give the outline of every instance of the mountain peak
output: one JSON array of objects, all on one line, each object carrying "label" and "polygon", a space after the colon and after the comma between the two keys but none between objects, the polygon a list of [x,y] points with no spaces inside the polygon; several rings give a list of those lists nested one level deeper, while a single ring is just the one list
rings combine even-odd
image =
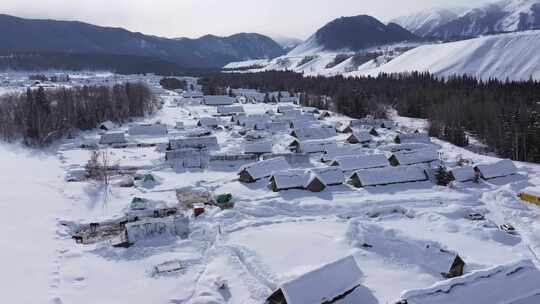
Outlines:
[{"label": "mountain peak", "polygon": [[411,40],[415,39],[416,36],[400,26],[396,24],[385,25],[374,17],[367,15],[357,15],[359,16],[343,17],[339,18],[332,21],[317,31],[314,36],[318,44],[325,50],[337,51],[338,50],[347,50],[356,51],[374,46]]}]

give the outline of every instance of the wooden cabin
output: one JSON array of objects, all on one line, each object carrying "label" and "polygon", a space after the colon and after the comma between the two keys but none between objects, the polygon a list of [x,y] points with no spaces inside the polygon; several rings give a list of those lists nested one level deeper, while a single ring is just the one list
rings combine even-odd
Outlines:
[{"label": "wooden cabin", "polygon": [[323,191],[326,187],[325,183],[317,175],[313,174],[308,170],[302,169],[290,169],[288,170],[278,171],[273,173],[270,177],[269,182],[269,187],[272,191],[277,192],[287,190],[298,189],[302,189],[307,190],[313,192],[319,192]]},{"label": "wooden cabin", "polygon": [[358,170],[353,173],[349,180],[349,183],[357,188],[371,186],[380,186],[413,182],[428,181],[428,176],[424,169],[418,166],[400,166],[398,167],[392,167],[372,169]]},{"label": "wooden cabin", "polygon": [[248,183],[252,183],[263,178],[271,176],[274,171],[277,171],[290,169],[289,163],[282,157],[275,158],[269,159],[246,165],[240,168],[238,175],[241,182]]},{"label": "wooden cabin", "polygon": [[[355,290],[360,287],[363,274],[359,268],[354,257],[348,256],[337,261],[330,263],[312,271],[306,273],[279,285],[277,290],[270,295],[265,302],[265,304],[329,304],[341,301],[348,303],[372,303],[361,297],[369,296],[364,293],[354,293]],[[374,296],[369,293],[370,299]]]},{"label": "wooden cabin", "polygon": [[350,144],[362,144],[370,142],[372,139],[372,137],[369,132],[363,131],[353,131],[352,134],[345,140]]},{"label": "wooden cabin", "polygon": [[517,173],[517,169],[512,160],[502,160],[495,163],[487,164],[479,164],[474,167],[475,172],[483,179],[486,180],[513,175]]}]

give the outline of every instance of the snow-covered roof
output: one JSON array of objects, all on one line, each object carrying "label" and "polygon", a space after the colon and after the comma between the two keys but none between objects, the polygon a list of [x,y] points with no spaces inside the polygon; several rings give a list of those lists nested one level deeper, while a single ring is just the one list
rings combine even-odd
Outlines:
[{"label": "snow-covered roof", "polygon": [[279,101],[285,103],[297,103],[299,100],[299,98],[294,96],[290,97],[281,97]]},{"label": "snow-covered roof", "polygon": [[328,302],[354,289],[361,284],[363,275],[353,256],[349,256],[340,260],[330,263],[310,272],[304,274],[290,281],[283,283],[279,287],[282,291],[288,304],[311,304]]},{"label": "snow-covered roof", "polygon": [[434,145],[432,144],[420,143],[404,143],[400,144],[390,144],[379,147],[380,150],[388,151],[392,152],[405,151],[403,150],[409,151],[425,149],[435,149]]},{"label": "snow-covered roof", "polygon": [[480,172],[481,176],[485,179],[489,179],[511,175],[517,173],[517,168],[511,160],[502,160],[495,163],[487,164],[480,164],[473,167]]},{"label": "snow-covered roof", "polygon": [[216,105],[214,106],[221,105],[231,105],[235,102],[235,98],[225,95],[205,95],[204,98],[204,104],[209,105]]},{"label": "snow-covered roof", "polygon": [[98,128],[105,130],[111,130],[115,128],[116,126],[116,124],[109,120],[110,121],[105,121],[99,124]]},{"label": "snow-covered roof", "polygon": [[400,144],[409,143],[423,143],[427,144],[432,142],[431,141],[429,135],[426,133],[405,133],[401,134],[398,134],[395,139],[396,143],[402,143]]},{"label": "snow-covered roof", "polygon": [[217,113],[226,115],[231,114],[245,113],[244,107],[240,105],[236,105],[228,106],[221,105],[217,107]]},{"label": "snow-covered roof", "polygon": [[352,134],[349,136],[348,141],[352,140],[362,143],[368,142],[372,140],[372,136],[370,135],[368,131],[361,131],[353,130]]},{"label": "snow-covered roof", "polygon": [[171,138],[169,141],[170,148],[173,150],[177,149],[190,148],[202,149],[203,148],[214,148],[218,147],[217,137],[213,136],[205,136],[203,137],[199,137],[177,138]]},{"label": "snow-covered roof", "polygon": [[329,140],[310,140],[306,141],[300,141],[299,146],[300,152],[307,153],[312,153],[323,152],[329,147],[337,147],[337,145],[335,141]]},{"label": "snow-covered roof", "polygon": [[107,132],[101,135],[99,143],[102,144],[107,144],[124,143],[126,142],[125,133],[120,131],[116,132]]},{"label": "snow-covered roof", "polygon": [[359,170],[354,172],[354,174],[358,179],[362,186],[389,185],[388,184],[404,183],[420,181],[424,181],[428,179],[424,169],[418,166],[400,166],[396,167],[392,167],[373,169]]},{"label": "snow-covered roof", "polygon": [[270,141],[262,141],[264,142],[259,142],[248,144],[244,147],[244,152],[250,154],[248,153],[253,153],[257,154],[261,153],[271,153],[272,151],[272,142]]},{"label": "snow-covered roof", "polygon": [[292,132],[291,130],[291,135],[301,140],[316,139],[323,139],[333,137],[337,135],[335,128],[328,126],[312,126],[310,127],[305,127],[295,128]]},{"label": "snow-covered roof", "polygon": [[430,162],[438,160],[438,155],[437,151],[429,149],[422,149],[424,150],[409,151],[405,151],[397,152],[392,155],[398,161],[399,165],[408,165],[424,163]]},{"label": "snow-covered roof", "polygon": [[128,134],[132,136],[142,135],[146,135],[163,136],[167,134],[167,126],[163,124],[135,124],[130,126],[128,130]]},{"label": "snow-covered roof", "polygon": [[379,168],[386,167],[390,165],[388,160],[386,156],[382,154],[376,154],[374,155],[358,155],[338,156],[332,161],[332,165],[340,167],[342,171],[350,171],[364,169]]},{"label": "snow-covered roof", "polygon": [[254,126],[257,124],[267,123],[270,122],[270,118],[268,115],[264,114],[255,114],[257,115],[239,116],[237,118],[237,123],[242,126],[246,126],[250,125]]},{"label": "snow-covered roof", "polygon": [[456,303],[463,304],[505,304],[509,303],[532,304],[540,303],[540,270],[535,266],[533,262],[526,260],[498,266],[483,270],[476,271],[463,276],[439,282],[430,287],[416,290],[409,290],[402,293],[400,300],[407,300],[407,304],[452,304]]},{"label": "snow-covered roof", "polygon": [[273,158],[246,165],[240,168],[240,171],[246,170],[252,178],[256,180],[262,178],[266,177],[271,176],[273,172],[277,171],[290,169],[290,165],[285,159],[284,157],[276,157],[278,158]]},{"label": "snow-covered roof", "polygon": [[198,123],[199,126],[208,127],[213,127],[218,126],[223,124],[223,121],[215,117],[200,117]]},{"label": "snow-covered roof", "polygon": [[355,155],[363,155],[366,153],[366,149],[360,145],[345,145],[341,146],[328,146],[324,152],[322,159],[324,161],[330,161],[335,160],[333,159],[340,156]]},{"label": "snow-covered roof", "polygon": [[204,96],[202,92],[196,91],[185,91],[182,93],[182,97],[187,98],[202,98]]},{"label": "snow-covered roof", "polygon": [[297,110],[299,108],[291,104],[286,104],[288,105],[278,105],[277,110],[278,113],[285,113],[289,112],[293,110]]},{"label": "snow-covered roof", "polygon": [[319,177],[321,181],[327,185],[334,185],[343,184],[345,181],[345,176],[342,171],[341,168],[337,167],[323,167],[319,168],[316,168],[310,169],[311,172]]},{"label": "snow-covered roof", "polygon": [[271,176],[271,180],[273,180],[278,190],[283,190],[299,188],[305,188],[309,183],[311,179],[312,175],[310,172],[304,169],[290,169],[288,170],[278,171],[274,172]]},{"label": "snow-covered roof", "polygon": [[455,181],[460,182],[470,181],[474,180],[475,176],[475,172],[472,166],[467,166],[463,167],[457,167],[450,170],[450,172],[454,178]]}]

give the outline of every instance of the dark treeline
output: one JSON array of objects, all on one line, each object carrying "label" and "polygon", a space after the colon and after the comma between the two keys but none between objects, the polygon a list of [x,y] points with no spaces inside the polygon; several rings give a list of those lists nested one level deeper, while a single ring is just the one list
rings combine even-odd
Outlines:
[{"label": "dark treeline", "polygon": [[114,72],[120,74],[136,74],[153,73],[159,75],[175,75],[179,76],[196,75],[194,76],[203,75],[215,72],[213,69],[200,69],[186,68],[174,63],[151,57],[127,55],[107,54],[54,53],[52,52],[21,52],[13,53],[9,51],[2,51],[0,46],[0,70],[31,71],[62,70],[105,70]]},{"label": "dark treeline", "polygon": [[180,89],[185,90],[187,87],[187,83],[185,80],[181,80],[173,77],[165,77],[160,80],[160,84],[164,89],[169,90],[176,90]]},{"label": "dark treeline", "polygon": [[95,127],[101,122],[109,120],[121,123],[127,121],[130,117],[141,116],[153,112],[155,108],[155,99],[153,93],[144,83],[127,83],[111,86],[89,86],[66,88],[45,89],[41,87],[37,89],[27,89],[25,93],[3,95],[0,99],[0,139],[11,141],[22,138],[26,144],[33,146],[43,146],[75,129],[87,130]]},{"label": "dark treeline", "polygon": [[[253,74],[240,73],[218,74],[204,78],[201,83],[208,87],[250,88],[265,91],[279,90],[301,92],[310,95],[323,95],[331,98],[331,109],[353,117],[362,117],[368,114],[383,115],[388,107],[393,107],[403,116],[426,118],[431,122],[430,134],[460,146],[467,146],[469,137],[473,136],[492,148],[501,156],[521,160],[540,162],[540,83],[534,80],[519,82],[493,80],[483,81],[467,76],[452,77],[448,79],[439,78],[428,73],[396,74],[382,74],[376,77],[345,78],[341,76],[329,77],[304,77],[298,73],[273,71]],[[316,99],[302,98],[303,105],[315,105]]]}]

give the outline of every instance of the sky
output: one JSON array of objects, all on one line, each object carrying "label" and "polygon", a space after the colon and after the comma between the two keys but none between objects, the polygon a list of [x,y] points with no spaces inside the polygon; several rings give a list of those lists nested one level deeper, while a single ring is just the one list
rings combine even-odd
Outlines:
[{"label": "sky", "polygon": [[365,14],[371,15],[383,21],[429,8],[445,6],[473,6],[490,0],[312,0],[0,0],[0,13],[29,18],[71,20],[76,20],[104,26],[122,27],[132,31],[171,38],[180,37],[188,37],[193,38],[208,34],[223,36],[241,32],[253,32],[305,39],[326,23],[338,17]]}]

